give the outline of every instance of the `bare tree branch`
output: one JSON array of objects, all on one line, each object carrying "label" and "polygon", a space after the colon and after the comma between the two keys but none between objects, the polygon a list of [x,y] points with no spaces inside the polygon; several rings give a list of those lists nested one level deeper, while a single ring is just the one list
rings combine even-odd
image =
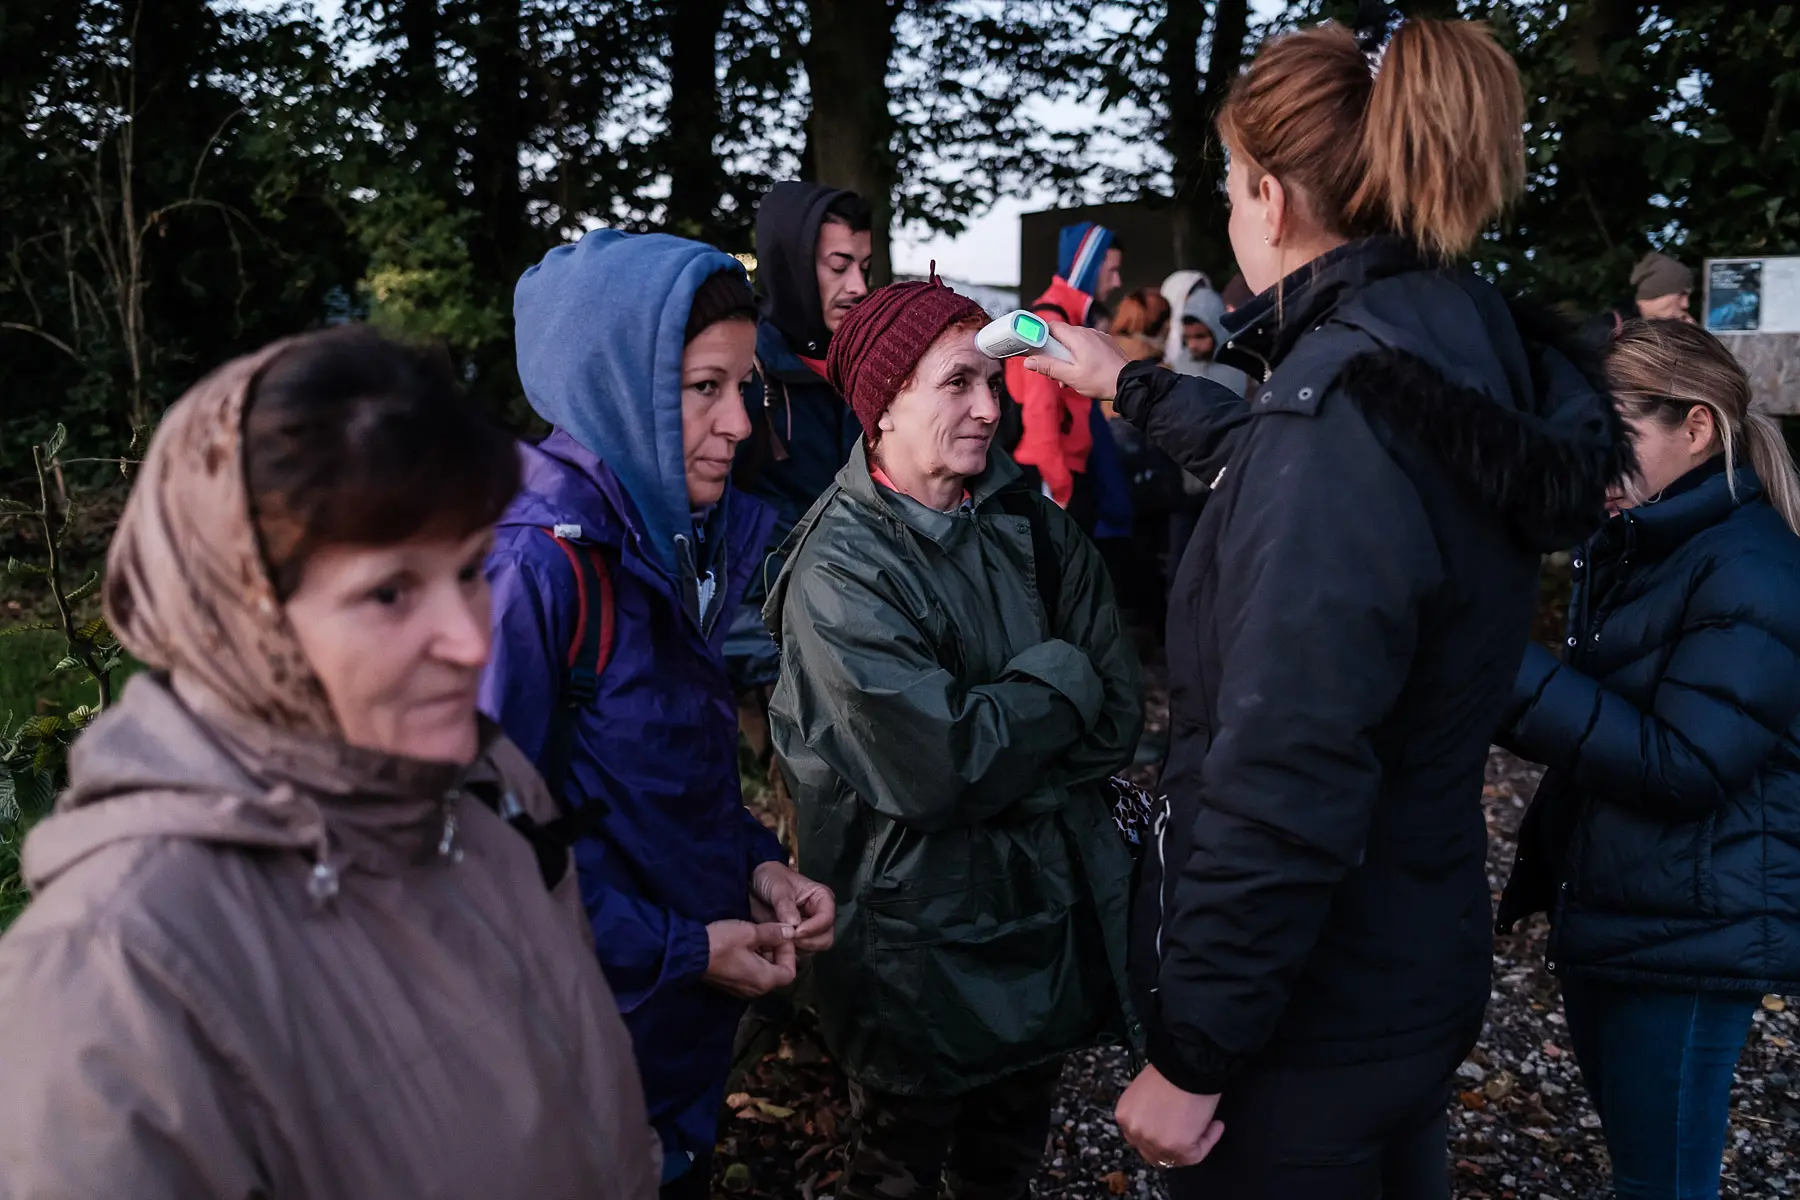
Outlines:
[{"label": "bare tree branch", "polygon": [[78,362],[82,361],[81,356],[63,340],[38,327],[10,321],[0,321],[0,329],[9,329],[37,336],[50,343]]}]

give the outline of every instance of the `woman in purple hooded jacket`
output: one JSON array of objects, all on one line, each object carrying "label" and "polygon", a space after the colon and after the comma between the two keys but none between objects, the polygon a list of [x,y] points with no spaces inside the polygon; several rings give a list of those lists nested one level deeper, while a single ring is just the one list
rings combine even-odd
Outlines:
[{"label": "woman in purple hooded jacket", "polygon": [[561,801],[597,952],[632,1035],[651,1115],[665,1147],[664,1196],[704,1196],[735,1028],[747,1000],[793,982],[796,954],[829,947],[836,917],[831,892],[792,871],[784,848],[743,806],[736,765],[737,706],[721,653],[729,619],[762,556],[771,514],[727,485],[734,448],[750,431],[742,396],[754,373],[755,311],[742,267],[717,249],[666,235],[633,236],[603,229],[552,251],[521,278],[515,297],[519,373],[529,401],[555,430],[542,444],[524,449],[524,489],[501,519],[490,568],[497,637],[482,688],[483,706],[534,760]]}]

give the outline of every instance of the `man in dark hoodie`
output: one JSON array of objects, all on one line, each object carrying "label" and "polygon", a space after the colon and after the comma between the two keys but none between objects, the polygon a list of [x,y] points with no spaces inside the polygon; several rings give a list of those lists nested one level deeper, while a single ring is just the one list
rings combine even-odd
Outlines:
[{"label": "man in dark hoodie", "polygon": [[[867,200],[849,191],[800,182],[782,182],[772,188],[758,209],[755,238],[759,319],[757,358],[764,382],[764,403],[751,411],[753,434],[739,448],[734,478],[740,488],[774,508],[777,518],[766,549],[772,555],[832,481],[856,444],[862,428],[847,403],[825,380],[824,361],[831,336],[847,312],[866,297],[872,248],[872,210]],[[771,686],[779,674],[778,653],[759,616],[767,584],[780,570],[777,562],[757,571],[726,643],[727,658],[739,693]],[[758,719],[752,738],[760,752],[767,737]]]}]

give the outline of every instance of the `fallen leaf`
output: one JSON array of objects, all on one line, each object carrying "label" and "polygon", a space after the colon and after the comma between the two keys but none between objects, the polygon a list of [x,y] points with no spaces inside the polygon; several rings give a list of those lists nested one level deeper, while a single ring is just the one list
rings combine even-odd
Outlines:
[{"label": "fallen leaf", "polygon": [[1485,1093],[1490,1101],[1500,1101],[1510,1095],[1516,1086],[1516,1079],[1511,1073],[1503,1069],[1489,1079],[1484,1088]]},{"label": "fallen leaf", "polygon": [[815,1117],[815,1122],[819,1135],[829,1141],[835,1139],[837,1135],[837,1115],[828,1108],[820,1108]]},{"label": "fallen leaf", "polygon": [[785,1120],[794,1116],[795,1110],[791,1108],[775,1104],[758,1098],[754,1103],[757,1109],[767,1116],[779,1120]]},{"label": "fallen leaf", "polygon": [[753,1098],[748,1094],[740,1092],[729,1095],[725,1102],[727,1107],[735,1111],[751,1103]]},{"label": "fallen leaf", "polygon": [[1779,1013],[1785,1011],[1787,1006],[1784,998],[1778,995],[1770,995],[1763,998],[1762,1005],[1767,1011]]},{"label": "fallen leaf", "polygon": [[753,1184],[753,1177],[749,1167],[742,1163],[733,1163],[726,1169],[723,1179],[723,1187],[727,1192],[738,1193],[749,1191]]},{"label": "fallen leaf", "polygon": [[1116,1171],[1104,1176],[1103,1180],[1111,1194],[1115,1196],[1122,1196],[1126,1194],[1129,1184],[1127,1177],[1122,1171]]},{"label": "fallen leaf", "polygon": [[1478,1111],[1486,1109],[1486,1098],[1478,1091],[1462,1091],[1458,1097],[1465,1108]]}]

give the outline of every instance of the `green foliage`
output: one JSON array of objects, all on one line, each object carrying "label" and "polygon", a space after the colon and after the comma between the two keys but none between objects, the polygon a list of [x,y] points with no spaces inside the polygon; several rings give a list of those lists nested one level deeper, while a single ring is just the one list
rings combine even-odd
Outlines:
[{"label": "green foliage", "polygon": [[[25,908],[29,897],[20,873],[20,854],[24,839],[42,810],[22,807],[18,807],[10,818],[0,811],[0,932],[4,932]],[[5,739],[0,736],[0,745]]]},{"label": "green foliage", "polygon": [[1791,4],[1703,2],[1658,5],[1654,11],[1612,0],[1583,0],[1573,4],[1495,4],[1487,13],[1519,61],[1528,96],[1528,193],[1512,217],[1488,239],[1477,257],[1517,289],[1588,312],[1623,299],[1632,262],[1651,248],[1668,250],[1697,268],[1704,257],[1800,251],[1800,217],[1791,200],[1800,190],[1800,23]]},{"label": "green foliage", "polygon": [[467,352],[504,338],[508,330],[507,314],[493,295],[478,286],[466,238],[474,214],[452,213],[443,199],[415,191],[400,190],[382,195],[360,207],[354,218],[356,232],[369,259],[365,274],[358,284],[358,293],[366,305],[370,322],[386,331],[411,340],[438,339],[455,351]]},{"label": "green foliage", "polygon": [[[69,547],[77,506],[71,498],[58,513],[51,480],[61,475],[68,434],[59,424],[45,443],[32,448],[38,497],[37,505],[14,500],[0,510],[0,522],[35,524],[44,558],[41,563],[10,558],[6,574],[42,590],[57,619],[20,622],[0,631],[9,646],[42,653],[54,645],[58,656],[47,670],[32,671],[25,663],[33,660],[16,654],[0,654],[0,681],[13,689],[28,688],[24,716],[10,708],[0,726],[0,927],[24,905],[17,878],[17,845],[29,823],[42,815],[66,779],[68,747],[111,701],[113,683],[124,664],[125,653],[103,617],[78,615],[78,606],[97,591],[100,577],[96,571],[72,587],[67,584],[65,550]],[[73,696],[64,686],[59,697],[42,696],[40,687],[60,682],[57,676],[81,681]]]}]

